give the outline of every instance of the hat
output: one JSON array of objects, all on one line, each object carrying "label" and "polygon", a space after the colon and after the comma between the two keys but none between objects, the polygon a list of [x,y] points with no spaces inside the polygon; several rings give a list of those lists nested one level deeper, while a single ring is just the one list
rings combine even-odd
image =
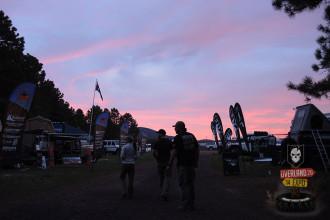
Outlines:
[{"label": "hat", "polygon": [[161,134],[165,136],[166,135],[166,131],[164,129],[161,129],[155,133]]},{"label": "hat", "polygon": [[171,127],[178,127],[185,128],[185,123],[182,121],[177,121],[179,122],[175,122],[177,123]]}]

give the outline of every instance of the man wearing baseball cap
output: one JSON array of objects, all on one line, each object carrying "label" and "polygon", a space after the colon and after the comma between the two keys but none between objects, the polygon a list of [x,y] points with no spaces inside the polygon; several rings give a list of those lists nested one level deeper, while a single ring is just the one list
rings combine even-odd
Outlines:
[{"label": "man wearing baseball cap", "polygon": [[179,121],[172,127],[174,127],[177,135],[175,137],[173,143],[174,149],[172,150],[170,160],[167,169],[171,170],[175,158],[177,158],[177,166],[178,180],[181,191],[181,196],[183,204],[178,208],[184,211],[191,211],[194,209],[195,193],[194,185],[195,179],[195,170],[198,166],[199,150],[198,143],[194,135],[188,132],[185,126],[185,122]]},{"label": "man wearing baseball cap", "polygon": [[167,201],[169,195],[170,183],[171,174],[170,170],[166,169],[169,162],[171,151],[173,148],[172,141],[165,137],[166,136],[166,132],[164,129],[160,129],[157,133],[158,135],[158,139],[153,148],[152,153],[155,158],[156,158],[157,162],[157,168],[160,180],[161,194],[161,198],[163,201]]}]

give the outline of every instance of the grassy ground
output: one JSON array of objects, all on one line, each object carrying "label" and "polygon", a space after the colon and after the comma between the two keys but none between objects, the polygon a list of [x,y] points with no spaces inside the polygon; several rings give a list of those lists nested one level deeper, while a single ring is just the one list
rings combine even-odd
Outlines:
[{"label": "grassy ground", "polygon": [[[56,190],[84,182],[100,176],[109,175],[114,172],[120,170],[121,163],[118,155],[112,155],[106,156],[105,155],[95,163],[91,165],[84,164],[66,165],[57,164],[53,167],[49,167],[45,170],[31,166],[24,167],[21,169],[0,169],[0,200],[6,199],[21,199],[25,197],[31,196],[48,189]],[[139,164],[153,161],[152,154],[149,152],[143,154],[141,158],[137,162],[137,167]]]}]

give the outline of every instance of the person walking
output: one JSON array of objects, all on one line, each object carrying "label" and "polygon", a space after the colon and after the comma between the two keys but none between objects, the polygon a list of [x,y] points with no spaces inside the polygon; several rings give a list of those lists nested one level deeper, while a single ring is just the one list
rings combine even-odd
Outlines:
[{"label": "person walking", "polygon": [[178,181],[181,193],[182,205],[178,207],[180,210],[187,211],[191,211],[194,209],[195,195],[195,184],[194,186],[195,178],[195,168],[198,168],[199,150],[198,143],[194,135],[190,133],[188,133],[184,122],[179,121],[173,126],[177,135],[176,135],[173,142],[174,148],[171,153],[170,160],[167,169],[171,170],[175,159],[177,158],[177,165]]},{"label": "person walking", "polygon": [[[132,136],[128,136],[127,138],[128,142],[127,144],[123,146],[122,151],[121,149],[120,157],[122,161],[122,167],[120,176],[122,189],[122,198],[125,199],[129,199],[132,197],[134,190],[133,184],[135,171],[135,159],[139,159],[140,155],[133,137]],[[128,186],[127,188],[126,175],[128,175]]]},{"label": "person walking", "polygon": [[164,136],[166,136],[166,132],[164,129],[160,129],[157,133],[158,135],[158,139],[153,148],[152,151],[153,156],[156,158],[157,162],[157,167],[158,173],[160,180],[160,186],[162,190],[161,193],[161,198],[163,201],[167,201],[169,195],[170,183],[171,174],[171,170],[167,169],[166,169],[169,163],[170,155],[173,148],[172,141],[169,139]]}]

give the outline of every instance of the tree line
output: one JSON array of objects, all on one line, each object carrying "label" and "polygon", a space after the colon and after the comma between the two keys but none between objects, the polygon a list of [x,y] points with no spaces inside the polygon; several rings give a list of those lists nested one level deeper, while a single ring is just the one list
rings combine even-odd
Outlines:
[{"label": "tree line", "polygon": [[[0,10],[0,80],[1,84],[0,89],[0,118],[3,123],[9,98],[16,86],[23,82],[30,82],[37,85],[34,97],[30,110],[28,118],[32,118],[39,115],[48,119],[54,122],[64,122],[88,133],[90,128],[91,112],[93,112],[92,122],[95,122],[97,116],[102,112],[108,112],[110,115],[104,139],[119,139],[121,123],[129,122],[130,126],[129,133],[135,136],[139,133],[137,122],[130,113],[120,114],[116,108],[108,109],[101,109],[100,106],[94,106],[84,114],[83,110],[72,108],[68,102],[63,99],[64,95],[55,85],[53,81],[46,79],[46,73],[43,69],[43,64],[35,57],[28,53],[24,55],[25,40],[19,34],[9,18],[4,12]],[[92,135],[94,132],[94,126],[92,126]]]}]

